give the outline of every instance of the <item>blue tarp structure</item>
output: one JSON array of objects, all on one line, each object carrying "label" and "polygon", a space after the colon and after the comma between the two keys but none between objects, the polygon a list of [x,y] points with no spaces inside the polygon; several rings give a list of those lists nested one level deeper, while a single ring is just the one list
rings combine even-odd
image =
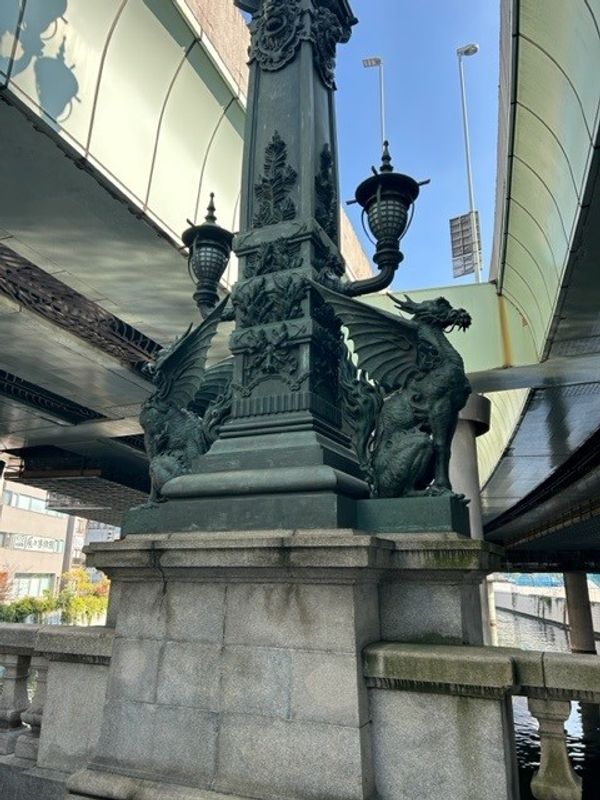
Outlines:
[{"label": "blue tarp structure", "polygon": [[[563,587],[563,578],[562,573],[550,573],[528,574],[511,573],[504,575],[509,582],[522,586],[549,587]],[[600,574],[588,574],[588,580],[600,588]]]}]

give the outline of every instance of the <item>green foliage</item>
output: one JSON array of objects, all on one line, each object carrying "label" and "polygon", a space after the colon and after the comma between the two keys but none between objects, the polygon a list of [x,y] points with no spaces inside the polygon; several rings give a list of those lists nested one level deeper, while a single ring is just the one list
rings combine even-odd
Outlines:
[{"label": "green foliage", "polygon": [[63,574],[63,588],[59,594],[55,605],[61,612],[61,620],[63,624],[76,624],[84,620],[89,626],[94,618],[106,612],[110,583],[105,576],[99,581],[95,583],[91,581],[90,574],[83,568],[77,568]]},{"label": "green foliage", "polygon": [[92,581],[89,573],[84,568],[76,568],[62,575],[63,588],[57,596],[47,593],[41,598],[25,597],[11,603],[5,604],[0,603],[0,622],[21,623],[33,616],[35,622],[42,622],[47,613],[60,610],[62,623],[72,625],[84,623],[89,625],[96,618],[106,612],[110,585],[109,580],[104,576],[97,582]]},{"label": "green foliage", "polygon": [[21,623],[31,616],[33,616],[36,622],[40,622],[44,614],[53,610],[56,608],[56,600],[48,594],[41,598],[25,597],[20,599],[12,603],[0,605],[0,622],[6,622]]}]

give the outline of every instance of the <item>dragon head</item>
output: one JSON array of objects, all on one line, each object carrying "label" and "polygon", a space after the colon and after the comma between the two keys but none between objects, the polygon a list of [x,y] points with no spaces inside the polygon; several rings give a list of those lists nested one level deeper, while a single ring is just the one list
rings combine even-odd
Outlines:
[{"label": "dragon head", "polygon": [[470,314],[464,309],[460,308],[456,309],[443,297],[416,303],[405,294],[405,300],[399,300],[392,298],[395,304],[399,309],[412,315],[416,321],[425,323],[449,332],[457,328],[464,331],[470,327],[472,320]]}]

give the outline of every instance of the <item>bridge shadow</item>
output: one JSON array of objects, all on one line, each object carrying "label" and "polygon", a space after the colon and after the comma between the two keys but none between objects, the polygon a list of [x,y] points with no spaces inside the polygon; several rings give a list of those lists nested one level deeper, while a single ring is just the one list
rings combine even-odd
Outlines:
[{"label": "bridge shadow", "polygon": [[20,15],[21,0],[0,0],[0,70],[5,73],[10,70],[10,78],[14,79],[32,64],[35,76],[36,100],[47,116],[46,121],[57,131],[68,117],[73,104],[77,99],[79,84],[74,72],[75,65],[68,65],[66,61],[66,48],[67,38],[64,34],[55,55],[46,55],[50,43],[54,44],[59,32],[59,20],[65,21],[69,0],[48,0],[26,5],[18,36],[15,42],[15,27]]}]

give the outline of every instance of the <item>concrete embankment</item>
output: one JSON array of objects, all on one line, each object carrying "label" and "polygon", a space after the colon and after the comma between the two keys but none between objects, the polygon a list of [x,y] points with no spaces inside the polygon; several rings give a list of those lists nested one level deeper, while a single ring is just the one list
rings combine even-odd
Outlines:
[{"label": "concrete embankment", "polygon": [[[495,604],[497,609],[511,612],[526,617],[538,619],[567,629],[569,625],[564,589],[560,587],[526,587],[504,582],[495,582],[494,587]],[[595,638],[600,641],[600,589],[590,586],[590,594],[592,617],[594,626]]]}]

